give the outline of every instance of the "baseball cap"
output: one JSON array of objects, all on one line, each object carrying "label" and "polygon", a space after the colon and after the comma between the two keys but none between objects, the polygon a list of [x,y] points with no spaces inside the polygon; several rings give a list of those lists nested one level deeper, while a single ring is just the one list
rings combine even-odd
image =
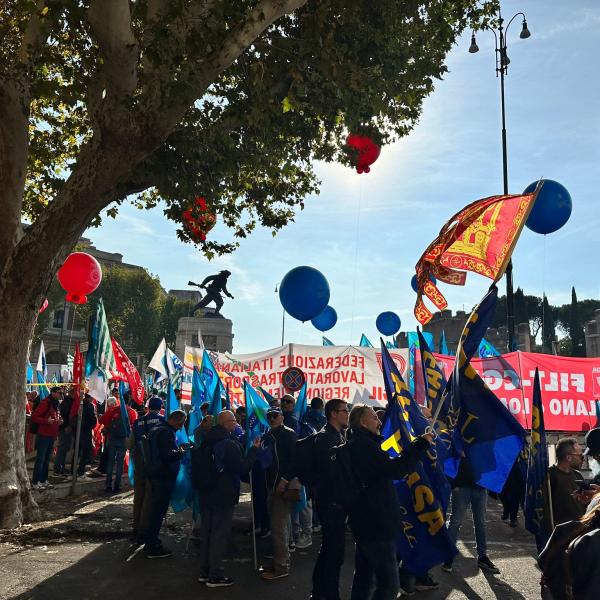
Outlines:
[{"label": "baseball cap", "polygon": [[281,415],[283,414],[281,410],[281,409],[274,407],[268,409],[266,414],[268,419],[268,417],[270,417],[274,416]]},{"label": "baseball cap", "polygon": [[160,410],[162,407],[162,399],[156,396],[152,396],[148,401],[148,410]]},{"label": "baseball cap", "polygon": [[585,440],[586,448],[583,455],[600,456],[600,428],[591,429],[586,435]]}]

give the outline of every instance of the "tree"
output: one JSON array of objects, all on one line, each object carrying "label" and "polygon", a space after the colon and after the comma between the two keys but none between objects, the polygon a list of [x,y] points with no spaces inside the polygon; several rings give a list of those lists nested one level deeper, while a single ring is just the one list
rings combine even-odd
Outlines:
[{"label": "tree", "polygon": [[586,355],[585,340],[585,336],[583,326],[580,316],[576,292],[574,287],[572,287],[572,293],[570,309],[568,330],[571,341],[572,351],[572,356],[580,356],[582,357]]},{"label": "tree", "polygon": [[553,347],[553,343],[556,339],[554,308],[550,306],[546,295],[544,294],[542,302],[542,352],[548,353],[552,353]]},{"label": "tree", "polygon": [[[114,217],[120,204],[129,198],[140,207],[151,207],[164,199],[166,216],[182,223],[182,213],[197,194],[206,197],[212,210],[242,238],[259,223],[277,231],[293,218],[294,208],[319,187],[310,163],[315,159],[349,161],[342,148],[347,130],[368,131],[382,143],[407,134],[419,117],[422,103],[446,69],[444,59],[459,34],[469,25],[477,26],[498,8],[496,1],[454,0],[399,2],[393,0],[193,0],[14,0],[5,4],[0,27],[0,169],[0,339],[5,358],[0,365],[5,397],[0,406],[0,420],[7,433],[0,438],[0,527],[15,526],[34,515],[23,454],[23,384],[27,341],[32,335],[37,312],[55,272],[83,232],[104,208]],[[200,245],[207,255],[234,249],[234,245],[208,241]],[[178,232],[183,240],[196,241],[183,225]],[[24,216],[32,222],[25,232],[20,224]]]}]

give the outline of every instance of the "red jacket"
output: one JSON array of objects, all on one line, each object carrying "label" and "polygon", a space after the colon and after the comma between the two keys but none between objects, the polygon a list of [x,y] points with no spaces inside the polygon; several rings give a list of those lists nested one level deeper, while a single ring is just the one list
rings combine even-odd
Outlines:
[{"label": "red jacket", "polygon": [[[38,430],[37,434],[43,436],[56,438],[58,436],[60,421],[60,417],[57,406],[55,408],[54,401],[50,395],[40,402],[40,403],[33,413],[31,418],[33,422],[38,424]],[[51,423],[47,422],[49,418],[53,419]]]},{"label": "red jacket", "polygon": [[[110,423],[113,419],[121,419],[121,412],[120,405],[118,404],[110,408],[99,420],[99,424],[104,426],[105,430],[108,431]],[[137,412],[130,407],[126,406],[130,424],[132,424],[137,418]]]}]

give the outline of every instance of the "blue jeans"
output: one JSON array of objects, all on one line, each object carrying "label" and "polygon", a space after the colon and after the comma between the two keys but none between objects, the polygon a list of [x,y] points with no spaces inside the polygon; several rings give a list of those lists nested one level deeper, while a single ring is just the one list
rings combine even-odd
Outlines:
[{"label": "blue jeans", "polygon": [[487,556],[486,529],[485,522],[487,498],[487,490],[479,487],[473,488],[460,487],[452,489],[451,506],[451,514],[448,529],[449,535],[452,541],[456,544],[458,533],[467,511],[470,504],[471,508],[475,533],[477,556],[480,557]]},{"label": "blue jeans", "polygon": [[33,472],[32,483],[34,484],[48,481],[48,469],[54,443],[54,437],[45,436],[41,435],[37,435],[35,445],[37,453]]},{"label": "blue jeans", "polygon": [[400,586],[399,580],[398,563],[396,556],[396,545],[394,541],[379,541],[375,542],[356,542],[355,569],[350,600],[395,600],[398,594]]},{"label": "blue jeans", "polygon": [[126,449],[123,443],[111,443],[109,439],[107,450],[107,461],[106,484],[106,488],[112,488],[112,483],[113,469],[115,469],[114,487],[119,489],[123,472],[123,467]]}]

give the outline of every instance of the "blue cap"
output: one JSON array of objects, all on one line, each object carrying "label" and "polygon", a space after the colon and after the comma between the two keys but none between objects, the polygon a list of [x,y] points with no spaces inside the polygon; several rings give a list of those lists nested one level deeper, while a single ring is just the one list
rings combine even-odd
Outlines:
[{"label": "blue cap", "polygon": [[160,410],[162,407],[162,399],[156,396],[152,396],[148,401],[148,410]]}]

